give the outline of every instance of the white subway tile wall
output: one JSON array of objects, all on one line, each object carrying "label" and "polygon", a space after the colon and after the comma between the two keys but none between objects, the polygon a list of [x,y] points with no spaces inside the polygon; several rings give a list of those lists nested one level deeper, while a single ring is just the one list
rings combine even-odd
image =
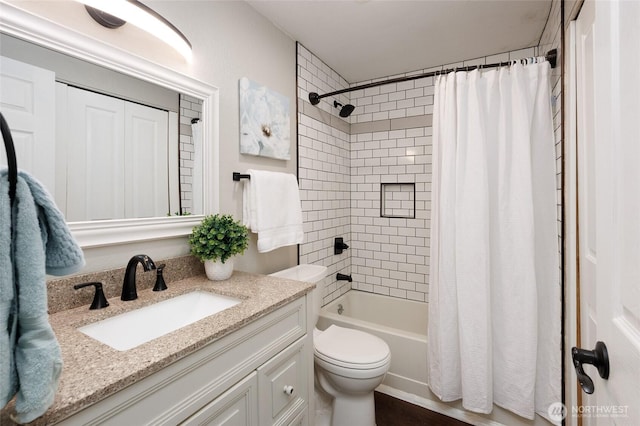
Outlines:
[{"label": "white subway tile wall", "polygon": [[[179,166],[181,195],[181,204],[182,214],[189,213],[193,213],[193,190],[192,192],[193,178],[194,158],[195,150],[192,135],[191,120],[194,118],[200,118],[202,113],[202,100],[184,94],[180,94],[180,113],[179,134],[180,168]],[[171,212],[172,215],[177,212]]]},{"label": "white subway tile wall", "polygon": [[[416,127],[404,129],[351,134],[351,240],[353,249],[351,253],[353,283],[352,288],[364,291],[426,302],[429,261],[429,229],[431,169],[431,127]],[[382,183],[403,184],[415,184],[415,219],[380,217],[380,188]]]},{"label": "white subway tile wall", "polygon": [[[308,101],[308,92],[326,93],[348,87],[348,83],[302,45],[298,45],[299,147],[299,173],[306,237],[301,247],[300,263],[315,263],[328,266],[330,273],[324,283],[324,304],[328,303],[351,288],[396,297],[428,302],[428,294],[432,132],[431,122],[433,109],[434,80],[427,78],[354,91],[335,98],[342,103],[351,103],[357,108],[347,120],[351,127],[336,126],[337,112],[333,107],[333,98],[324,98],[317,107],[311,107]],[[413,72],[406,75],[459,66],[492,63],[542,55],[552,48],[560,49],[560,1],[554,0],[549,21],[538,46]],[[380,217],[381,183],[402,184],[415,184],[415,219]],[[562,226],[561,207],[561,95],[560,65],[552,72],[553,105],[557,159],[558,187],[558,233],[561,251]],[[333,237],[343,237],[350,248],[340,255],[333,255]],[[335,272],[351,274],[354,282],[335,281]],[[351,87],[370,82],[351,83]],[[376,80],[392,79],[398,75]]]},{"label": "white subway tile wall", "polygon": [[557,194],[558,242],[560,250],[559,255],[560,259],[559,263],[561,270],[560,277],[562,277],[563,222],[562,195],[563,184],[562,167],[562,149],[563,145],[562,132],[562,82],[561,75],[563,58],[562,51],[562,42],[561,33],[562,29],[561,6],[560,0],[553,0],[548,21],[540,40],[539,51],[543,53],[555,48],[558,52],[557,64],[556,68],[552,70],[551,76],[552,100],[552,106],[556,152]]},{"label": "white subway tile wall", "polygon": [[[308,103],[308,92],[326,93],[348,87],[343,79],[301,45],[298,44],[298,96],[313,114],[308,115],[303,113],[303,108],[299,108],[298,121],[298,174],[305,235],[305,242],[300,245],[300,264],[320,264],[328,268],[327,276],[318,286],[323,289],[323,304],[328,303],[343,294],[351,288],[351,283],[335,279],[337,273],[351,274],[351,248],[339,255],[334,255],[334,238],[343,237],[346,244],[351,245],[350,208],[350,137],[348,133],[330,124],[339,119],[337,115],[338,111],[333,106],[333,99],[323,99],[317,107],[311,107]],[[339,100],[345,104],[349,102],[346,96]],[[314,114],[319,107],[324,113]]]}]

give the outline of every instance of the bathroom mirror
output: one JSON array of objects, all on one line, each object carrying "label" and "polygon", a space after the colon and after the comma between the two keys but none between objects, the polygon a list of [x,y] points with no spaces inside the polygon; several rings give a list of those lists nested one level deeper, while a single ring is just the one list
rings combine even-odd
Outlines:
[{"label": "bathroom mirror", "polygon": [[[196,129],[202,144],[194,160],[199,166],[199,170],[193,177],[193,191],[198,191],[196,207],[189,209],[180,209],[180,202],[176,200],[181,194],[178,159],[173,149],[161,155],[161,160],[137,158],[132,168],[134,172],[147,163],[162,163],[170,165],[159,177],[150,180],[162,181],[157,193],[172,193],[172,201],[150,212],[140,209],[138,213],[115,216],[108,215],[106,219],[94,214],[82,215],[67,213],[70,228],[82,247],[93,247],[144,240],[160,239],[189,234],[193,226],[201,221],[203,216],[218,211],[218,130],[218,90],[214,87],[140,58],[15,7],[3,3],[0,24],[0,33],[70,56],[74,60],[81,60],[114,72],[125,74],[127,78],[140,80],[135,86],[157,86],[162,91],[193,101],[198,104],[200,120]],[[169,130],[178,133],[177,128],[189,126],[189,120],[179,118],[182,108],[175,108],[169,114]],[[76,164],[80,162],[68,151],[59,163]],[[138,179],[132,178],[124,184],[135,188]],[[113,185],[113,179],[105,177],[102,181],[107,186]],[[70,181],[85,183],[81,179],[64,179]],[[127,145],[122,154],[130,156]],[[60,149],[52,155],[60,155]],[[93,220],[85,220],[88,216]],[[185,212],[189,215],[179,215]]]}]

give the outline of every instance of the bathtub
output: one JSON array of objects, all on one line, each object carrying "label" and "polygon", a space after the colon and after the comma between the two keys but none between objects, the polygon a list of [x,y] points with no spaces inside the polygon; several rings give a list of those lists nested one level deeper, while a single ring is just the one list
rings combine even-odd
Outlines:
[{"label": "bathtub", "polygon": [[396,298],[354,290],[351,290],[321,309],[317,327],[323,331],[332,324],[344,327],[358,329],[382,338],[389,345],[391,353],[391,364],[383,383],[377,390],[406,401],[474,425],[498,426],[502,425],[517,426],[526,426],[551,425],[538,415],[534,421],[524,419],[496,406],[490,415],[479,414],[464,410],[460,401],[446,403],[439,400],[429,389],[427,383],[427,339],[428,307],[427,303]]}]

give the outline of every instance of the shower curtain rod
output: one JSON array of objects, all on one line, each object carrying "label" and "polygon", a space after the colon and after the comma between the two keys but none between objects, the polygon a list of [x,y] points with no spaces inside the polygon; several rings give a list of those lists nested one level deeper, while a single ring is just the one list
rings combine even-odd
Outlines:
[{"label": "shower curtain rod", "polygon": [[[504,66],[512,64],[515,61],[509,61],[505,62],[502,62],[484,65],[476,65],[464,67],[459,67],[450,69],[435,71],[417,75],[401,77],[361,85],[339,90],[321,95],[314,92],[309,93],[309,100],[312,105],[317,105],[322,98],[332,96],[357,90],[370,88],[388,84],[413,80],[430,77],[457,71],[470,71],[479,68],[492,68]],[[552,49],[546,53],[545,60],[549,62],[552,69],[556,67],[557,53],[557,49]]]}]

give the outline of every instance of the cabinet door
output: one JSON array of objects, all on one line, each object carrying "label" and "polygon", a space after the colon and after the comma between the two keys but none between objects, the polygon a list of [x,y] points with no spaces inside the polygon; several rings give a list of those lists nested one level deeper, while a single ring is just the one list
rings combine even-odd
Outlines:
[{"label": "cabinet door", "polygon": [[307,370],[305,338],[301,338],[262,366],[258,368],[259,405],[260,425],[289,424],[302,412],[306,409],[308,400],[307,389]]},{"label": "cabinet door", "polygon": [[203,408],[183,422],[182,425],[211,425],[220,426],[224,425],[231,426],[254,426],[258,424],[257,384],[257,374],[254,372],[248,376]]},{"label": "cabinet door", "polygon": [[295,418],[290,422],[288,426],[308,426],[309,424],[308,419],[308,415],[309,413],[307,411],[303,411]]}]

